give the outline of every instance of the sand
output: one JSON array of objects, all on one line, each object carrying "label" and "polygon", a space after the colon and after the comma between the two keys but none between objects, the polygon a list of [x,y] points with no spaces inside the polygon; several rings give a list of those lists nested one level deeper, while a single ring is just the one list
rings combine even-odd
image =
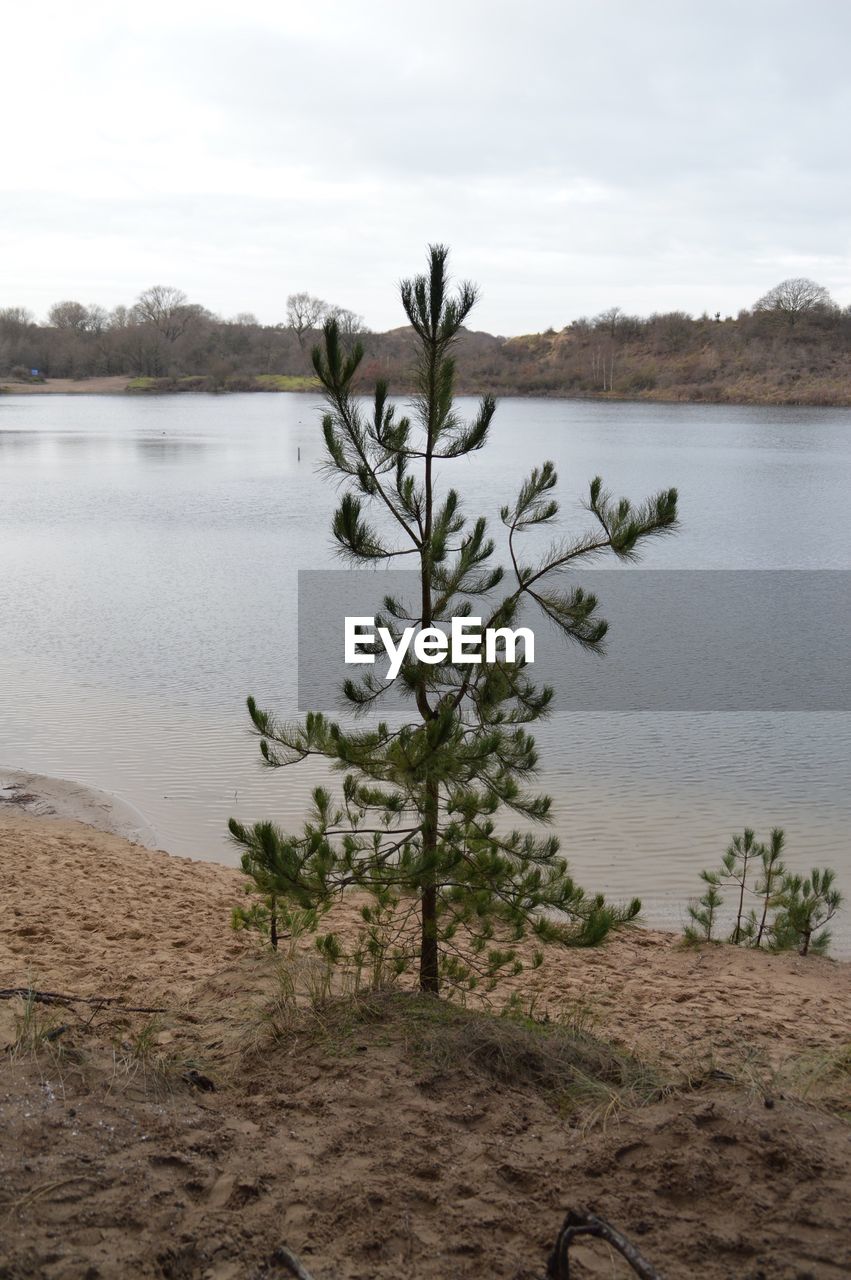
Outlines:
[{"label": "sand", "polygon": [[95,377],[85,379],[55,378],[47,379],[43,382],[0,382],[0,393],[24,394],[118,394],[126,392],[130,375],[119,375]]},{"label": "sand", "polygon": [[[551,954],[543,969],[504,984],[537,1017],[565,1018],[647,1058],[676,1090],[639,1110],[614,1112],[603,1127],[560,1107],[524,1078],[495,1080],[469,1059],[435,1061],[414,1048],[405,1021],[383,1014],[333,1034],[317,1023],[272,1031],[275,967],[251,938],[229,929],[230,908],[242,898],[242,876],[232,868],[170,856],[65,817],[34,814],[8,798],[0,806],[0,987],[26,986],[161,1007],[161,1015],[123,1015],[108,1007],[38,1010],[61,1035],[30,1052],[18,1045],[0,1074],[0,1123],[7,1133],[0,1154],[0,1274],[6,1277],[195,1277],[210,1280],[286,1275],[273,1259],[278,1244],[300,1252],[315,1278],[542,1276],[547,1251],[566,1207],[588,1203],[632,1235],[667,1277],[839,1277],[851,1269],[843,1216],[848,1193],[848,1129],[835,1113],[849,1081],[838,1066],[851,1024],[851,966],[824,959],[774,956],[724,946],[686,950],[675,936],[631,927],[599,950]],[[623,1276],[606,1249],[587,1245],[577,1254],[577,1276]],[[0,1001],[0,1048],[21,1040],[21,1002]],[[344,904],[334,923],[350,930],[354,909]],[[101,824],[121,822],[104,802],[96,808]],[[217,1086],[207,1094],[191,1083],[194,1070]],[[90,806],[92,799],[64,793],[65,802]]]},{"label": "sand", "polygon": [[[188,993],[200,977],[218,972],[224,959],[244,953],[247,943],[228,928],[231,908],[243,900],[244,877],[235,869],[133,846],[109,828],[126,825],[126,815],[101,807],[94,816],[107,828],[99,832],[76,820],[35,821],[16,804],[0,803],[0,857],[5,871],[0,896],[0,981],[16,986],[28,970],[42,987],[65,983],[83,994],[109,991],[141,1001]],[[648,1047],[679,1064],[712,1053],[722,1066],[757,1048],[775,1067],[801,1052],[838,1049],[851,1031],[851,964],[791,954],[776,955],[724,946],[684,949],[677,935],[637,928],[622,931],[602,948],[550,954],[543,969],[503,981],[501,999],[514,992],[536,1016],[553,1015],[566,1006],[631,1048]],[[95,802],[84,789],[55,784],[54,802],[88,813]],[[351,912],[330,917],[335,928]],[[50,889],[33,895],[33,885]]]},{"label": "sand", "polygon": [[68,781],[28,772],[0,768],[0,813],[12,809],[35,816],[68,819],[111,834],[121,835],[132,844],[141,844],[151,848],[157,848],[156,833],[139,811],[113,794]]}]

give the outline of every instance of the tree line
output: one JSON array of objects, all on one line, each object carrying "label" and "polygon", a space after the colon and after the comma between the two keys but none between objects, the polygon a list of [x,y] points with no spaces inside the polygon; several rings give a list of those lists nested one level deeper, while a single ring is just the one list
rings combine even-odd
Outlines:
[{"label": "tree line", "polygon": [[344,332],[353,335],[367,332],[362,316],[301,291],[287,298],[285,322],[265,326],[249,311],[224,319],[191,300],[175,286],[154,285],[142,292],[131,306],[119,305],[110,311],[96,303],[86,305],[76,300],[61,300],[50,307],[46,319],[40,323],[27,309],[17,306],[0,307],[0,376],[29,380],[36,378],[83,378],[118,375],[159,379],[194,375],[227,377],[235,374],[308,373],[309,359],[305,349],[307,339],[329,318],[335,318]]},{"label": "tree line", "polygon": [[[823,286],[804,277],[783,281],[734,317],[706,312],[696,317],[679,310],[638,317],[617,306],[540,333],[508,338],[464,328],[459,335],[456,354],[459,391],[478,392],[484,384],[504,394],[590,395],[671,400],[837,404],[851,404],[851,307],[839,307]],[[274,376],[305,377],[313,375],[309,354],[325,321],[334,318],[345,341],[357,337],[365,350],[361,369],[364,383],[389,377],[401,391],[412,386],[412,329],[370,333],[360,315],[303,291],[289,295],[281,323],[263,324],[249,311],[224,319],[191,300],[177,287],[156,285],[142,292],[132,305],[106,308],[65,299],[53,305],[42,323],[21,306],[0,307],[0,377],[6,383],[44,378],[84,378],[124,375],[151,390],[247,390],[275,385]]]}]

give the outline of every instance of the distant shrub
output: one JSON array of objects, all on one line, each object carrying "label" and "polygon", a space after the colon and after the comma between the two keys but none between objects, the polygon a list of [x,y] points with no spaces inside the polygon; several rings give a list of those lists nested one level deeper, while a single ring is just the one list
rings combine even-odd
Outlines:
[{"label": "distant shrub", "polygon": [[692,388],[690,397],[696,401],[701,401],[711,403],[718,403],[725,400],[725,390],[723,386],[716,382],[712,382],[702,386],[698,385]]},{"label": "distant shrub", "polygon": [[219,360],[212,363],[206,381],[206,390],[213,392],[218,392],[230,389],[230,380],[235,371],[234,363],[229,360]]},{"label": "distant shrub", "polygon": [[656,368],[652,366],[643,366],[633,370],[625,376],[620,389],[627,392],[638,392],[652,390],[657,386],[658,376]]}]

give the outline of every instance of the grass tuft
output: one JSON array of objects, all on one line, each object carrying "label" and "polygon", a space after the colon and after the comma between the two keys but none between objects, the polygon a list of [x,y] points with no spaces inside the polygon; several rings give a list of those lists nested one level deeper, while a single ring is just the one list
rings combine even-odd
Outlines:
[{"label": "grass tuft", "polygon": [[362,1052],[364,1036],[378,1045],[400,1044],[414,1064],[447,1077],[460,1073],[471,1074],[546,1097],[557,1110],[588,1125],[604,1121],[622,1109],[649,1104],[670,1093],[672,1086],[654,1066],[590,1033],[585,1009],[576,1018],[571,1010],[564,1021],[537,1022],[510,1007],[500,1014],[475,1010],[429,996],[396,990],[354,992],[305,1004],[296,1000],[294,985],[283,966],[279,987],[264,1013],[274,1040],[291,1045],[300,1038],[321,1044],[337,1057]]}]

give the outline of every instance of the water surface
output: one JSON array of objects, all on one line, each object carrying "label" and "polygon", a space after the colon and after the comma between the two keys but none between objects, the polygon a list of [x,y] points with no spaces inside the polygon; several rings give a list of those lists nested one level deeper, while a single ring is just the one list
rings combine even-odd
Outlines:
[{"label": "water surface", "polygon": [[[284,713],[295,706],[296,570],[336,565],[328,531],[335,491],[315,472],[321,453],[316,397],[308,395],[149,398],[34,396],[0,397],[0,764],[73,780],[113,792],[142,812],[167,850],[230,862],[238,859],[224,832],[229,814],[297,822],[317,773],[306,766],[274,773],[261,769],[243,710],[246,692]],[[677,925],[701,867],[716,863],[733,830],[786,828],[790,863],[838,866],[851,896],[849,761],[851,718],[847,713],[581,713],[558,716],[539,728],[544,784],[556,796],[556,827],[580,880],[619,896],[642,895],[648,921]],[[490,448],[451,467],[453,480],[469,495],[471,509],[496,516],[523,473],[545,457],[556,460],[567,523],[584,521],[580,500],[597,472],[612,489],[638,497],[665,485],[680,487],[683,532],[650,548],[642,563],[655,569],[851,569],[851,411],[507,400],[500,403]],[[847,910],[837,949],[851,950]]]}]

